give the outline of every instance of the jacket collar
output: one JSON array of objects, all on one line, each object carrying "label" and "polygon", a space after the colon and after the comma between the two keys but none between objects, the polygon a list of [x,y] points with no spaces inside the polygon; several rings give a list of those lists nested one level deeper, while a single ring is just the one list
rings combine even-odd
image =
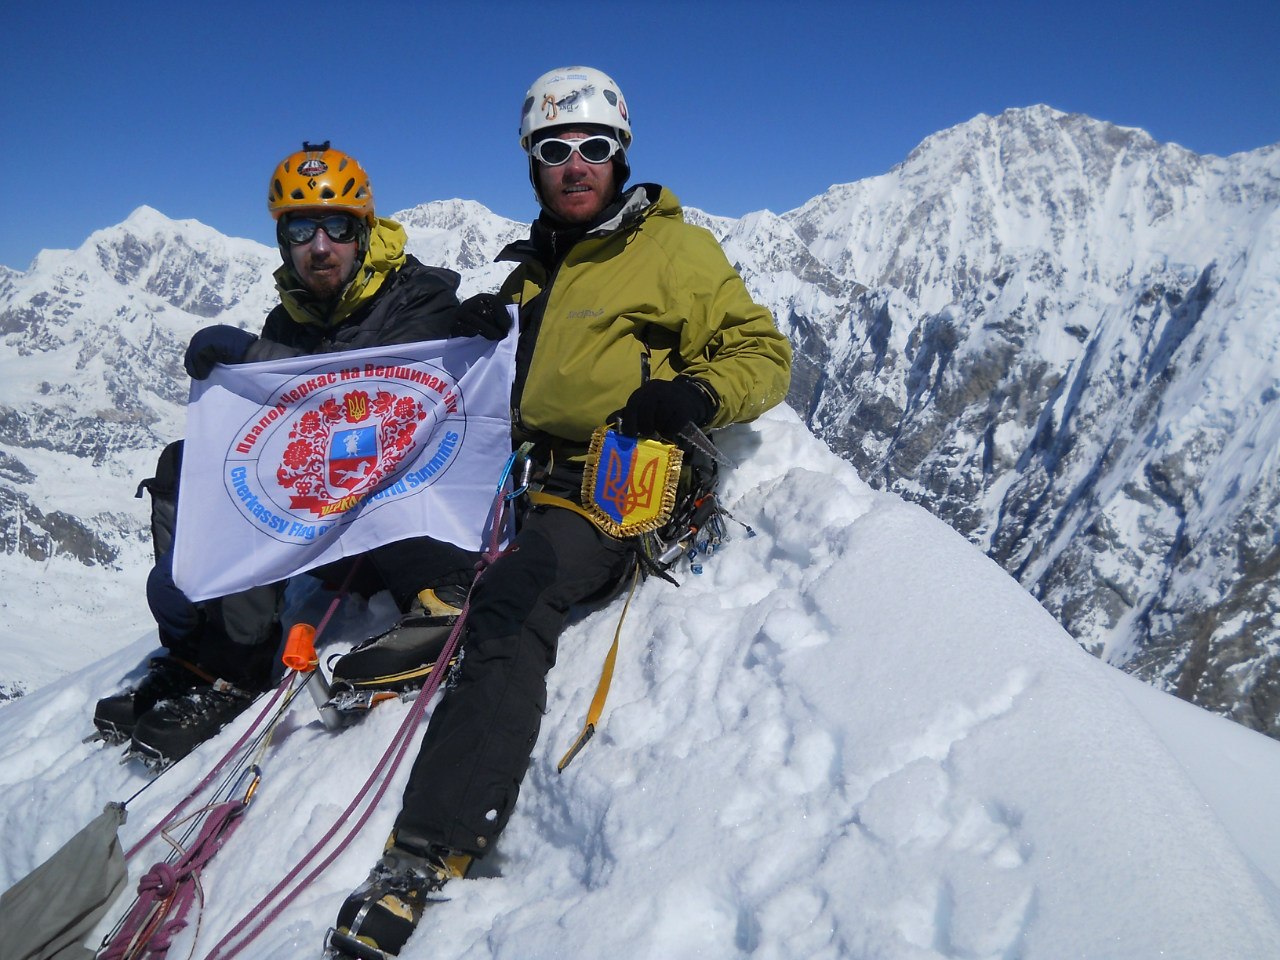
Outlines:
[{"label": "jacket collar", "polygon": [[405,263],[407,234],[399,223],[391,219],[379,218],[371,232],[368,249],[355,274],[336,303],[317,301],[303,285],[288,263],[277,269],[274,275],[281,302],[293,320],[301,324],[334,329],[376,296],[387,278]]},{"label": "jacket collar", "polygon": [[681,216],[680,206],[673,195],[658,184],[642,183],[631,187],[605,208],[595,220],[585,225],[566,224],[551,216],[544,210],[531,226],[529,238],[509,244],[495,257],[497,261],[524,261],[536,259],[550,268],[558,264],[575,244],[584,238],[606,236],[630,228],[652,213]]}]

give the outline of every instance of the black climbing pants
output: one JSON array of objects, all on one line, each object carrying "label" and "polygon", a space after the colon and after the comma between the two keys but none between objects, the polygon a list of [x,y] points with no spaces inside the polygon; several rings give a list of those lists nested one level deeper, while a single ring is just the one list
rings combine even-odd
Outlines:
[{"label": "black climbing pants", "polygon": [[546,703],[546,675],[555,662],[558,641],[571,607],[609,594],[630,571],[634,555],[627,544],[604,534],[583,516],[561,507],[535,507],[525,518],[510,551],[487,568],[476,587],[468,617],[458,681],[435,709],[409,779],[396,825],[397,841],[414,849],[438,844],[479,857],[486,853],[509,820],[537,738]]}]

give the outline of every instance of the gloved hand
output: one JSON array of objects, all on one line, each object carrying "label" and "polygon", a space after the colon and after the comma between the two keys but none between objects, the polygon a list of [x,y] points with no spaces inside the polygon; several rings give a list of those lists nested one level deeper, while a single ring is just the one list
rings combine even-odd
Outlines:
[{"label": "gloved hand", "polygon": [[462,337],[480,336],[493,341],[504,339],[512,324],[512,319],[503,300],[495,295],[482,292],[465,300],[456,308],[454,321],[450,331],[451,336]]},{"label": "gloved hand", "polygon": [[699,428],[705,426],[714,416],[718,406],[713,389],[702,381],[687,377],[678,377],[673,380],[650,380],[639,387],[630,396],[625,407],[610,419],[621,419],[620,431],[627,436],[650,436],[659,435],[675,440],[683,426],[691,422]]},{"label": "gloved hand", "polygon": [[199,613],[196,607],[176,585],[172,575],[172,552],[167,552],[160,557],[148,576],[146,594],[149,607],[161,631],[173,639],[184,639],[196,629],[199,619]]},{"label": "gloved hand", "polygon": [[184,358],[185,369],[193,379],[202,380],[207,378],[216,363],[236,364],[243,361],[248,349],[258,338],[252,334],[233,326],[220,324],[200,329],[191,339]]}]

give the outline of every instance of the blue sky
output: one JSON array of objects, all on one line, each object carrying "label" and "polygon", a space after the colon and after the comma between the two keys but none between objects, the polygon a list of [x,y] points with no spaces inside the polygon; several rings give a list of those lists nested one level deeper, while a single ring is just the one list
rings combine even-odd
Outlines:
[{"label": "blue sky", "polygon": [[175,219],[195,218],[227,234],[273,242],[264,189],[274,163],[308,139],[329,139],[367,166],[381,214],[435,199],[473,198],[508,218],[527,220],[537,214],[516,137],[519,104],[530,82],[544,70],[571,63],[595,65],[615,77],[628,99],[634,125],[633,176],[666,184],[687,204],[721,215],[791,210],[832,185],[884,173],[929,134],[978,115],[1038,103],[1145,130],[1200,153],[1224,155],[1280,141],[1280,3],[1271,2],[1016,2],[1009,0],[834,0],[830,2],[582,2],[370,0],[360,3],[122,3],[16,0],[8,5],[0,38],[0,115],[7,189],[0,263],[23,270],[41,248],[78,247],[93,230],[118,223],[144,203]]}]

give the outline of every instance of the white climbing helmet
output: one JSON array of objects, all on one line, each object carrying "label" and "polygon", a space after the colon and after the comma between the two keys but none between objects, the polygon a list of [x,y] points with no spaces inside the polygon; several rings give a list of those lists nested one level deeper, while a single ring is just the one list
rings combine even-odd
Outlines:
[{"label": "white climbing helmet", "polygon": [[527,91],[522,107],[520,126],[520,144],[527,154],[536,134],[541,131],[561,126],[589,124],[610,128],[625,151],[630,146],[632,137],[627,105],[618,85],[602,71],[589,67],[573,66],[554,69],[540,76]]}]

